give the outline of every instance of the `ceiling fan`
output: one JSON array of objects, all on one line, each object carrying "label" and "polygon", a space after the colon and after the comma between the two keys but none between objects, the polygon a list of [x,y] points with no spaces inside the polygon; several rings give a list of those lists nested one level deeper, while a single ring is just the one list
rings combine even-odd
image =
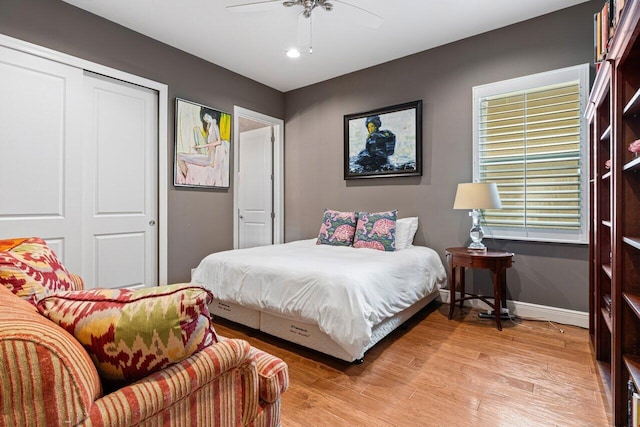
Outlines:
[{"label": "ceiling fan", "polygon": [[333,4],[326,0],[295,0],[293,1],[284,1],[282,5],[286,7],[299,6],[303,6],[304,9],[302,13],[305,18],[310,18],[313,10],[317,7],[323,8],[327,12],[333,10]]},{"label": "ceiling fan", "polygon": [[[280,5],[289,8],[297,6],[301,6],[303,11],[299,14],[298,29],[298,45],[309,45],[309,53],[312,53],[311,40],[312,39],[313,15],[314,10],[321,9],[327,12],[334,11],[334,2],[342,15],[349,14],[350,21],[374,29],[379,28],[383,22],[383,18],[372,12],[343,0],[291,0],[287,1],[277,0],[265,0],[255,2],[245,3],[227,6],[227,10],[234,12],[260,12],[273,10]],[[308,36],[308,43],[300,41]],[[308,33],[302,28],[309,28]]]}]

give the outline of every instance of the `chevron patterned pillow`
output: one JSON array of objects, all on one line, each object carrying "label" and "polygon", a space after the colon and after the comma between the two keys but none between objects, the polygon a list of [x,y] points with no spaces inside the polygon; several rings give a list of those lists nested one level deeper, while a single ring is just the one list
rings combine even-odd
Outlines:
[{"label": "chevron patterned pillow", "polygon": [[69,332],[85,347],[105,384],[119,386],[142,378],[171,364],[181,361],[217,340],[207,305],[213,301],[213,295],[203,288],[189,284],[177,284],[136,290],[122,289],[99,289],[58,292],[39,301],[37,307],[40,312]]},{"label": "chevron patterned pillow", "polygon": [[59,290],[74,289],[73,281],[69,273],[43,239],[36,237],[30,238],[23,238],[0,240],[0,284],[5,286],[18,296],[33,304],[39,299]]}]

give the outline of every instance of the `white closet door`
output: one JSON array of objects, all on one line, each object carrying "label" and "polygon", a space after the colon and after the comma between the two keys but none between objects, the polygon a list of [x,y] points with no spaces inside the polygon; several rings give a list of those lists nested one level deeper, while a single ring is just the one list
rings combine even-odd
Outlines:
[{"label": "white closet door", "polygon": [[0,46],[0,238],[39,236],[45,239],[68,269],[75,273],[81,274],[82,233],[81,228],[81,192],[82,170],[79,166],[82,161],[82,70],[6,48]]},{"label": "white closet door", "polygon": [[90,285],[109,288],[155,286],[158,281],[157,273],[158,269],[157,184],[158,144],[157,129],[158,100],[156,91],[85,72],[86,132],[83,168],[85,205],[83,222],[85,239],[84,252],[84,271]]},{"label": "white closet door", "polygon": [[269,245],[273,243],[273,220],[271,215],[273,211],[273,166],[273,148],[271,126],[244,132],[240,136],[239,144],[238,179],[239,234],[238,238],[239,248],[246,248],[258,246]]}]

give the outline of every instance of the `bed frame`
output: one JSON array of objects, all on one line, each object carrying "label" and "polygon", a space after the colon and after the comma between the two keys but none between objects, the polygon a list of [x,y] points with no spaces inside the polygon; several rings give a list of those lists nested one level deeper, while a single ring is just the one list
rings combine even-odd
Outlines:
[{"label": "bed frame", "polygon": [[264,332],[268,334],[306,347],[348,362],[363,363],[365,352],[439,296],[439,291],[436,287],[432,293],[394,316],[386,319],[373,327],[371,341],[362,351],[361,355],[355,359],[350,356],[325,333],[321,331],[316,324],[302,322],[302,321],[244,307],[240,305],[218,301],[214,301],[209,307],[212,314],[223,318]]}]

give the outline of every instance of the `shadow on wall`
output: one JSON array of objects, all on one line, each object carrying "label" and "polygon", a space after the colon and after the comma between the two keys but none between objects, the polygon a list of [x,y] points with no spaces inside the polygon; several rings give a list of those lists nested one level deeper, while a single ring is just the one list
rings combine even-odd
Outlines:
[{"label": "shadow on wall", "polygon": [[[507,299],[517,301],[527,301],[534,304],[547,305],[559,307],[584,306],[581,310],[586,311],[588,304],[588,278],[588,245],[519,241],[486,238],[482,241],[491,249],[511,252],[515,253],[513,267],[507,270]],[[473,271],[471,281],[479,291],[491,294],[492,290],[492,276],[490,271],[486,270]],[[536,284],[534,286],[522,284]]]},{"label": "shadow on wall", "polygon": [[424,177],[416,176],[410,177],[402,177],[380,178],[382,177],[371,178],[351,179],[345,181],[347,187],[369,187],[373,186],[377,187],[382,186],[414,185],[421,185]]},{"label": "shadow on wall", "polygon": [[[471,292],[492,297],[494,292],[493,283],[493,276],[491,270],[481,269],[466,269],[466,282],[468,290]],[[512,268],[507,270],[507,300],[521,301],[522,285],[522,279],[519,272],[516,268],[517,260],[517,255],[515,254]]]}]

